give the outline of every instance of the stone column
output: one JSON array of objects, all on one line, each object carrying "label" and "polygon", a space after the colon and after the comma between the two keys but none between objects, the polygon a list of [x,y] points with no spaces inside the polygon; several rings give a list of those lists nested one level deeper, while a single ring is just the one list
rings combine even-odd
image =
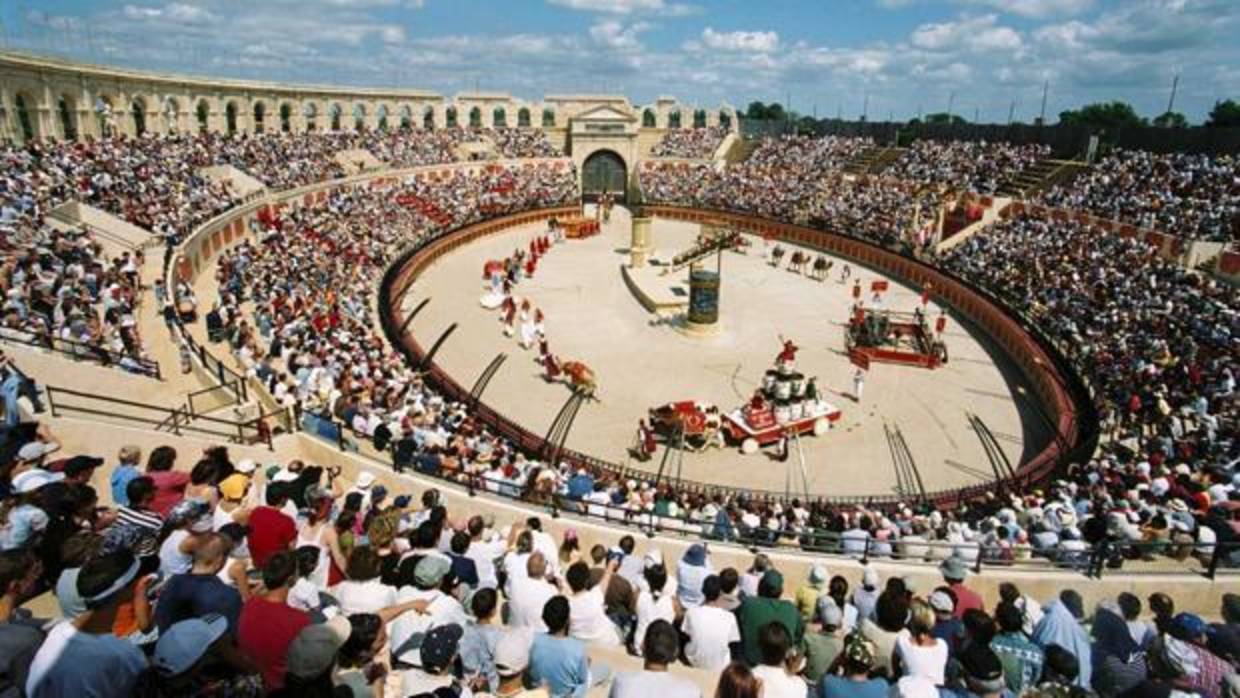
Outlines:
[{"label": "stone column", "polygon": [[636,210],[632,218],[631,231],[630,260],[630,267],[635,269],[644,267],[652,251],[651,244],[651,218]]}]

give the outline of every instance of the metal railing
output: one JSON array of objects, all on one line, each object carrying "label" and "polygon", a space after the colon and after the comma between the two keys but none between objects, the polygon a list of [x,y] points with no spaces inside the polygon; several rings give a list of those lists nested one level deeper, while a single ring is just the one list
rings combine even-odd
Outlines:
[{"label": "metal railing", "polygon": [[264,444],[273,451],[273,432],[268,421],[288,421],[287,410],[263,414],[248,420],[233,420],[196,414],[185,406],[167,407],[93,394],[52,386],[45,386],[51,417],[79,414],[98,418],[116,420],[146,428],[167,431],[177,435],[201,435],[223,439],[240,444]]},{"label": "metal railing", "polygon": [[114,351],[94,345],[66,339],[54,338],[49,335],[33,335],[28,339],[11,334],[0,336],[0,341],[23,345],[47,351],[107,367],[117,367],[128,372],[163,380],[159,363],[154,360]]}]

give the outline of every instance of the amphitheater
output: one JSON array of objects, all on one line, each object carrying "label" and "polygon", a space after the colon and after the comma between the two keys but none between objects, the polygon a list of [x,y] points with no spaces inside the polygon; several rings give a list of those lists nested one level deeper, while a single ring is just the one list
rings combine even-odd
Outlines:
[{"label": "amphitheater", "polygon": [[[1078,346],[1097,337],[1064,333],[1053,312],[1008,302],[1020,284],[992,286],[961,258],[994,228],[1028,216],[1149,245],[1151,260],[1211,280],[1219,307],[1233,304],[1240,265],[1233,243],[1177,236],[1153,225],[1050,204],[1041,193],[1090,174],[1090,166],[1062,153],[1044,153],[985,192],[935,183],[934,204],[911,214],[922,238],[876,234],[873,212],[835,218],[827,185],[798,211],[709,191],[763,152],[730,105],[707,108],[665,98],[640,106],[619,95],[549,95],[536,104],[489,92],[457,94],[264,83],[146,73],[6,52],[0,56],[0,138],[5,140],[6,261],[25,254],[31,228],[88,237],[109,261],[126,256],[140,280],[129,317],[107,317],[102,331],[41,333],[6,320],[0,344],[12,363],[37,384],[46,412],[21,415],[48,427],[65,453],[105,458],[90,482],[109,506],[112,459],[122,446],[173,446],[185,471],[207,447],[225,445],[234,463],[251,458],[265,469],[294,461],[340,467],[349,483],[366,473],[395,494],[438,489],[453,521],[481,513],[498,530],[536,515],[554,538],[575,530],[583,550],[635,534],[639,553],[656,548],[675,561],[694,543],[709,539],[713,566],[746,570],[760,550],[784,573],[789,596],[819,563],[857,586],[867,565],[924,593],[942,583],[938,564],[953,553],[968,560],[971,584],[991,608],[1004,581],[1039,599],[1075,588],[1090,606],[1126,590],[1140,596],[1174,589],[1177,608],[1217,619],[1220,594],[1237,589],[1236,547],[1197,540],[1151,554],[1136,545],[1121,567],[1095,570],[1092,557],[1035,550],[1031,537],[992,548],[996,523],[1048,493],[1076,491],[1081,466],[1123,443],[1105,361]],[[637,423],[665,402],[700,401],[729,411],[750,401],[786,338],[798,344],[797,366],[841,414],[823,433],[794,440],[783,460],[770,448],[748,454],[734,442],[696,452],[661,442],[648,460],[635,457]],[[597,234],[552,243],[513,292],[546,314],[545,336],[554,355],[588,364],[598,384],[592,400],[547,377],[538,350],[504,334],[500,312],[479,302],[491,289],[483,265],[533,250],[576,220]],[[951,357],[937,368],[871,363],[859,400],[845,339],[858,298],[884,309],[946,320],[937,333]],[[868,186],[925,198],[928,185],[883,172],[913,149],[860,140],[826,156],[838,169],[822,175],[841,193]],[[703,257],[702,268],[720,268],[719,325],[699,334],[685,329],[689,269],[664,272],[707,231],[735,231],[744,244]],[[398,474],[392,450],[341,417],[363,401],[366,415],[386,406],[398,438],[402,418],[418,432],[419,453]],[[262,308],[305,314],[274,330],[299,337],[301,364],[275,367],[246,343],[270,347],[273,317]],[[935,521],[974,521],[980,532],[929,544],[897,523]],[[769,260],[773,245],[831,262],[821,281]],[[860,550],[841,548],[839,516],[865,512],[872,525]],[[1217,404],[1219,442],[1231,443],[1235,427],[1234,397]],[[591,647],[591,657],[623,670],[642,663],[618,650]],[[712,693],[717,674],[681,666],[678,671]],[[28,602],[38,616],[60,612],[50,592]],[[107,161],[132,150],[148,161],[129,171]],[[237,297],[236,277],[262,287],[266,299]],[[208,330],[209,309],[226,305],[228,328]],[[156,293],[197,308],[168,316]],[[453,430],[424,420],[445,401]],[[422,391],[414,409],[384,383]],[[526,469],[515,477],[493,453],[497,448]],[[320,393],[310,383],[333,371],[338,382]]]}]

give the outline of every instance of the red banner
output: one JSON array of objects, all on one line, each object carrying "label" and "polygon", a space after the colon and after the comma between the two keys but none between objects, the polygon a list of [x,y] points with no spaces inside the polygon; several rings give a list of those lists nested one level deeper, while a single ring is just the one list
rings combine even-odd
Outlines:
[{"label": "red banner", "polygon": [[876,280],[871,283],[871,291],[876,293],[887,292],[890,283],[886,280]]}]

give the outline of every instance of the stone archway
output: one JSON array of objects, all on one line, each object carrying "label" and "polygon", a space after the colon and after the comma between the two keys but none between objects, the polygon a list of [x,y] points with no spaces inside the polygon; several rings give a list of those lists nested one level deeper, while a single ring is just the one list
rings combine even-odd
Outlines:
[{"label": "stone archway", "polygon": [[614,151],[607,149],[599,149],[591,153],[583,162],[581,173],[581,188],[583,199],[589,201],[595,200],[604,193],[611,192],[620,203],[626,201],[628,178],[628,169],[623,157]]}]

